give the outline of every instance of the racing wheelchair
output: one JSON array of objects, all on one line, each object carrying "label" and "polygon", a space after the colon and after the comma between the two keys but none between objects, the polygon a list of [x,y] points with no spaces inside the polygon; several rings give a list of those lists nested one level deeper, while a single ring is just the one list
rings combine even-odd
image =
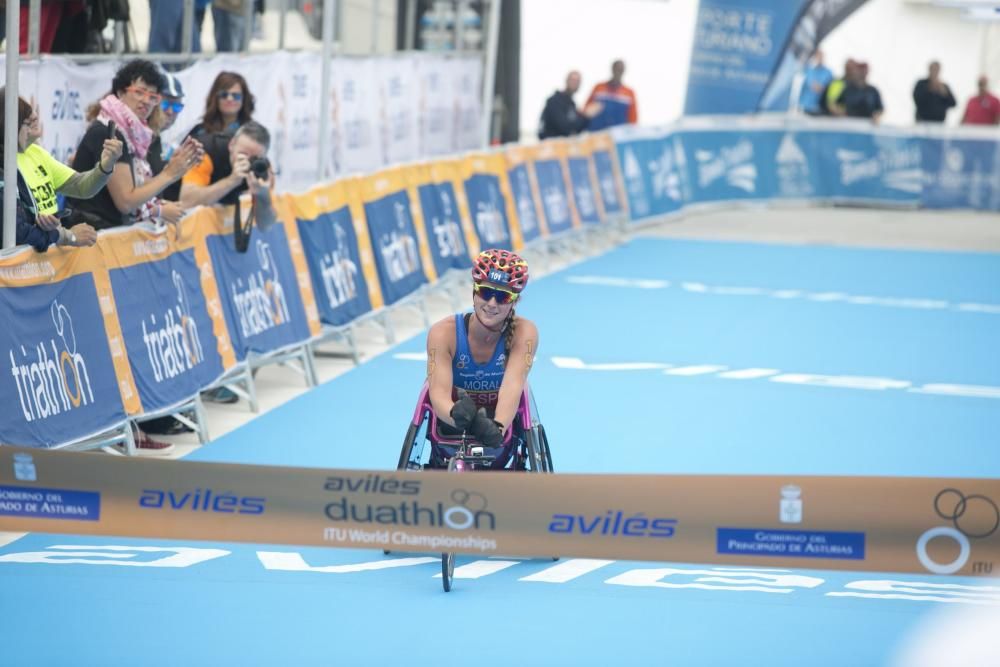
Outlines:
[{"label": "racing wheelchair", "polygon": [[[404,439],[397,466],[400,471],[433,469],[461,472],[477,470],[504,470],[537,473],[554,473],[550,448],[544,428],[538,420],[538,412],[528,385],[523,390],[514,420],[500,447],[487,447],[476,441],[472,436],[438,420],[430,401],[428,384],[424,382],[414,413]],[[455,553],[442,553],[442,584],[446,592],[451,591],[454,569]],[[426,451],[429,443],[431,452]]]}]

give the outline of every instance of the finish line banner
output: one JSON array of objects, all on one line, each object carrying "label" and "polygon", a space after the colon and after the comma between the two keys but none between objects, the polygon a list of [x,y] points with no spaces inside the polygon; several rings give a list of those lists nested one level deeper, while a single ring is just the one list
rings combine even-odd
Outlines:
[{"label": "finish line banner", "polygon": [[1000,558],[1000,480],[862,477],[468,474],[338,470],[96,457],[88,454],[4,448],[0,452],[0,530],[305,545],[501,555],[586,557],[799,568],[989,575]]}]

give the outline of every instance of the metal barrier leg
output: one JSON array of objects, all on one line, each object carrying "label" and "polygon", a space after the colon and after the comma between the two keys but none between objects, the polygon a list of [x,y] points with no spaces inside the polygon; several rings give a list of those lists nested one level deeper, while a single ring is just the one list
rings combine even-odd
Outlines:
[{"label": "metal barrier leg", "polygon": [[197,425],[195,429],[199,439],[200,444],[206,444],[210,439],[205,411],[201,398],[199,393],[195,398],[193,407],[195,418]]},{"label": "metal barrier leg", "polygon": [[384,331],[386,344],[391,345],[395,345],[395,333],[388,310],[387,310],[381,314],[380,318]]},{"label": "metal barrier leg", "polygon": [[314,387],[318,385],[318,381],[315,366],[313,351],[311,345],[306,342],[301,349],[302,361],[308,387]]}]

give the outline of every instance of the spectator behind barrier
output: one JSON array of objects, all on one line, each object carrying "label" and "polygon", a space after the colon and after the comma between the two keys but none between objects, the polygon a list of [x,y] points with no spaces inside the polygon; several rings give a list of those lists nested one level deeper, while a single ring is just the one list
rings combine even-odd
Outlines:
[{"label": "spectator behind barrier", "polygon": [[847,82],[845,87],[837,101],[837,105],[843,108],[846,116],[859,118],[868,118],[877,123],[884,110],[878,89],[868,83],[867,78],[869,69],[867,63],[857,63],[852,76]]},{"label": "spectator behind barrier", "polygon": [[940,62],[934,61],[929,64],[928,77],[918,81],[915,85],[912,95],[916,107],[915,118],[916,122],[930,122],[943,123],[948,110],[956,105],[956,101],[948,85],[940,79]]},{"label": "spectator behind barrier", "polygon": [[182,205],[186,207],[219,204],[231,205],[237,202],[241,193],[249,191],[253,199],[257,223],[263,228],[271,227],[277,219],[270,199],[270,190],[274,187],[275,176],[266,157],[270,144],[270,135],[265,127],[254,121],[248,121],[232,136],[224,132],[200,135],[204,138],[206,153],[200,164],[184,177],[182,193]]},{"label": "spectator behind barrier", "polygon": [[967,103],[962,122],[964,124],[993,125],[1000,124],[1000,99],[990,93],[988,89],[988,80],[985,75],[979,77],[977,84],[978,94],[970,98]]},{"label": "spectator behind barrier", "polygon": [[[172,127],[184,107],[184,92],[180,80],[169,72],[162,71],[165,85],[161,90],[161,98],[160,107],[157,113],[161,114],[157,132],[150,146],[148,153],[148,158],[153,174],[157,175],[161,173],[169,160],[180,145],[176,144],[164,146],[162,142],[163,133]],[[172,201],[179,201],[182,180],[178,180],[166,187],[161,193],[161,198]]]},{"label": "spectator behind barrier", "polygon": [[92,121],[75,153],[73,167],[78,170],[90,169],[96,164],[99,150],[108,134],[109,124],[115,122],[116,137],[124,141],[124,149],[105,188],[90,200],[72,199],[75,220],[88,222],[99,230],[143,221],[177,223],[184,212],[177,202],[161,199],[158,195],[169,185],[179,179],[202,158],[203,148],[197,141],[189,136],[158,175],[153,174],[147,155],[154,137],[154,128],[150,127],[149,120],[159,106],[163,79],[156,65],[146,60],[133,60],[121,66],[112,82],[112,91],[88,109],[87,119]]},{"label": "spectator behind barrier", "polygon": [[[57,193],[85,199],[92,197],[104,187],[122,150],[122,143],[117,140],[104,140],[98,164],[85,173],[79,173],[55,159],[46,150],[36,143],[43,135],[38,115],[23,98],[18,98],[17,169],[16,179],[18,191],[16,244],[31,244],[37,251],[44,251],[52,244],[79,246],[90,246],[96,242],[96,230],[86,223],[78,223],[69,228],[61,227]],[[5,111],[6,89],[0,88],[0,115]],[[0,129],[0,144],[4,145],[2,128]]]},{"label": "spectator behind barrier", "polygon": [[247,37],[248,28],[246,18],[246,4],[249,0],[215,0],[212,4],[212,13],[216,46],[217,52],[237,52],[243,50],[244,41]]},{"label": "spectator behind barrier", "polygon": [[813,55],[811,65],[806,69],[799,97],[799,105],[803,113],[810,115],[820,115],[824,113],[824,109],[821,103],[824,92],[833,80],[833,75],[830,69],[823,64],[823,53],[818,50]]},{"label": "spectator behind barrier", "polygon": [[[148,45],[148,53],[178,53],[182,51],[183,22],[184,12],[184,2],[177,0],[149,0],[150,26]],[[192,18],[192,53],[201,53],[201,29],[205,11],[211,0],[196,0],[194,14]]]},{"label": "spectator behind barrier", "polygon": [[854,75],[857,64],[854,60],[849,58],[845,63],[844,68],[844,74],[840,78],[832,80],[827,86],[820,100],[823,112],[829,115],[838,116],[845,116],[845,110],[837,102],[847,83]]},{"label": "spectator behind barrier", "polygon": [[567,76],[564,90],[554,92],[547,100],[541,116],[538,137],[542,139],[575,135],[587,129],[591,119],[601,112],[603,105],[599,102],[593,102],[586,106],[582,113],[577,110],[573,97],[580,87],[581,77],[579,71],[571,71]]},{"label": "spectator behind barrier", "polygon": [[637,123],[637,106],[635,92],[622,83],[622,79],[625,69],[625,63],[621,60],[616,60],[612,65],[612,77],[609,81],[600,83],[596,85],[587,101],[587,108],[594,102],[601,102],[603,109],[590,121],[589,130],[596,131],[609,127],[628,123],[633,124]]},{"label": "spectator behind barrier", "polygon": [[223,71],[218,74],[213,83],[207,96],[205,110],[202,120],[191,130],[190,135],[197,137],[204,133],[217,133],[226,132],[233,134],[241,126],[251,120],[255,107],[255,98],[250,92],[245,78],[237,72]]},{"label": "spectator behind barrier", "polygon": [[[262,229],[267,229],[276,222],[276,215],[270,199],[270,192],[274,185],[275,177],[266,156],[270,143],[270,137],[266,128],[254,121],[244,123],[233,136],[226,132],[207,133],[200,135],[205,143],[206,155],[200,164],[185,176],[181,195],[183,206],[223,204],[238,204],[241,193],[249,191],[252,199],[251,219]],[[202,393],[203,400],[220,403],[235,403],[239,397],[224,385]],[[242,217],[238,209],[234,214],[234,235],[239,228],[239,236],[234,236],[238,252],[245,252],[248,237],[243,235]],[[251,233],[249,222],[246,227],[247,234]]]}]

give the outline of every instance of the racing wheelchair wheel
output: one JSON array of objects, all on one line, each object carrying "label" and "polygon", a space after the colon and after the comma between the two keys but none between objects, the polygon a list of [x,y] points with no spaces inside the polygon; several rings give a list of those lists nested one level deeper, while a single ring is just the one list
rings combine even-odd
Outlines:
[{"label": "racing wheelchair wheel", "polygon": [[442,584],[445,592],[450,592],[454,573],[455,559],[455,553],[442,553]]}]

